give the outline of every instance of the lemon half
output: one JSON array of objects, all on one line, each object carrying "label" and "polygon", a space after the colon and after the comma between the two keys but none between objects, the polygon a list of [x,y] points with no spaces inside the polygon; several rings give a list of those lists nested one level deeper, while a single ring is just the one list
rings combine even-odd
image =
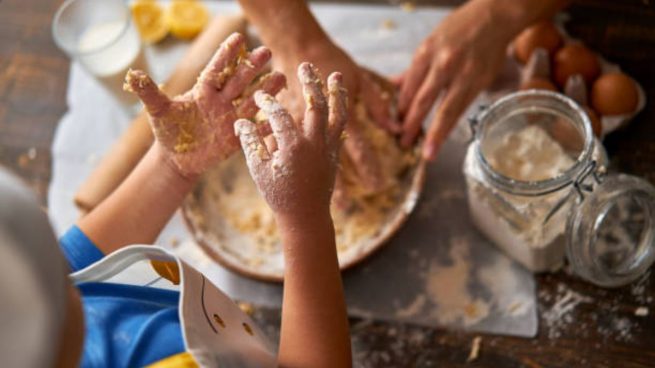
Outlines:
[{"label": "lemon half", "polygon": [[164,10],[153,0],[137,0],[132,4],[131,9],[134,21],[143,41],[150,44],[158,42],[165,38],[169,31],[169,27],[164,16]]},{"label": "lemon half", "polygon": [[207,9],[202,2],[195,0],[173,0],[167,10],[166,14],[166,18],[171,34],[180,39],[189,39],[193,38],[203,30],[209,19],[209,14]]}]

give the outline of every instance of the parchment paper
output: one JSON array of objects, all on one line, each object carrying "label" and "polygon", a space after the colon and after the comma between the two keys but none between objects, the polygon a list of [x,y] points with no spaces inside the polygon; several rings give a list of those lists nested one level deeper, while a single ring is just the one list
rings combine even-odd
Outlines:
[{"label": "parchment paper", "polygon": [[[532,275],[503,255],[477,232],[469,220],[461,167],[466,143],[466,130],[463,126],[458,128],[441,153],[436,163],[429,167],[425,190],[415,213],[392,241],[366,261],[343,275],[350,315],[411,322],[433,326],[444,326],[478,331],[521,336],[535,336],[537,329],[535,283]],[[130,122],[130,113],[119,107],[103,89],[77,65],[72,64],[67,97],[69,109],[60,122],[53,145],[53,176],[48,197],[52,222],[60,235],[74,222],[78,215],[72,201],[74,193],[99,160]],[[405,12],[394,6],[357,6],[317,5],[312,8],[320,22],[336,42],[343,47],[360,63],[385,75],[400,73],[409,65],[413,52],[420,42],[451,10],[443,8],[420,8],[413,12]],[[173,248],[185,260],[196,267],[234,298],[268,306],[281,306],[281,286],[254,281],[225,270],[213,262],[193,243],[178,214],[171,220],[158,241],[160,245]],[[147,57],[155,80],[163,81],[189,44],[168,40],[163,45],[147,48]],[[237,12],[239,7],[233,2],[206,2],[213,12]]]}]

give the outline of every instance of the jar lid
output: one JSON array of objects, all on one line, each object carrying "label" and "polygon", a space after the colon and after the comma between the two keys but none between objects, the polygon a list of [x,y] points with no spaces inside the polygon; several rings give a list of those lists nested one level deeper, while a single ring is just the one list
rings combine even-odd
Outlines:
[{"label": "jar lid", "polygon": [[620,174],[608,176],[580,201],[577,208],[573,209],[567,224],[567,245],[566,250],[568,259],[577,274],[588,281],[603,287],[616,287],[625,285],[637,279],[650,267],[655,259],[655,188],[645,180],[630,175]]}]

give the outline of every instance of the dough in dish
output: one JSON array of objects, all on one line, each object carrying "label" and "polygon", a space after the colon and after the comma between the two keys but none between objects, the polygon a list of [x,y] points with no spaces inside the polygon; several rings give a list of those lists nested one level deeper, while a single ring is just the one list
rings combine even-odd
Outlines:
[{"label": "dough in dish", "polygon": [[[280,280],[284,271],[284,264],[273,214],[259,193],[248,172],[243,155],[238,153],[205,174],[194,191],[185,202],[184,213],[194,235],[203,246],[211,250],[224,265],[253,276],[268,279]],[[354,167],[345,154],[341,154],[341,164],[339,169],[340,201],[333,200],[332,208],[339,260],[342,267],[354,262],[377,247],[388,233],[398,229],[388,229],[398,225],[398,218],[409,215],[406,204],[419,160],[417,150],[404,151],[397,144],[395,138],[368,120],[364,105],[358,104],[356,108],[357,123],[367,140],[373,147],[384,174],[383,185],[374,189],[362,185]]]}]

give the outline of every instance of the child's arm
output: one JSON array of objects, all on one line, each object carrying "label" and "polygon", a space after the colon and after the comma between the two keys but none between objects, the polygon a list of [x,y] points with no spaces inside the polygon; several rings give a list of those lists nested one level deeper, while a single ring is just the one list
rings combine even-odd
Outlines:
[{"label": "child's arm", "polygon": [[143,159],[121,186],[89,214],[78,221],[79,228],[105,254],[130,244],[151,244],[172,216],[196,181],[199,174],[209,167],[237,150],[239,143],[233,132],[233,123],[239,118],[253,117],[257,110],[252,94],[255,89],[263,89],[275,95],[284,85],[285,77],[278,73],[272,73],[258,80],[251,88],[247,88],[263,68],[270,58],[270,50],[261,47],[248,54],[245,49],[245,37],[234,33],[221,46],[200,76],[195,86],[183,95],[170,100],[144,72],[130,70],[126,79],[126,88],[136,92],[147,109],[156,141]]},{"label": "child's arm", "polygon": [[342,130],[347,119],[347,94],[343,88],[341,74],[333,73],[328,79],[328,101],[323,93],[320,78],[311,65],[305,62],[298,68],[298,77],[302,85],[307,106],[302,123],[296,124],[286,110],[270,95],[260,92],[255,93],[256,103],[268,117],[278,149],[267,146],[253,123],[247,120],[236,121],[235,128],[242,144],[250,171],[260,191],[274,212],[282,240],[286,268],[285,275],[279,365],[285,367],[346,367],[351,365],[349,330],[343,291],[337,259],[334,230],[329,208],[334,182]]}]

